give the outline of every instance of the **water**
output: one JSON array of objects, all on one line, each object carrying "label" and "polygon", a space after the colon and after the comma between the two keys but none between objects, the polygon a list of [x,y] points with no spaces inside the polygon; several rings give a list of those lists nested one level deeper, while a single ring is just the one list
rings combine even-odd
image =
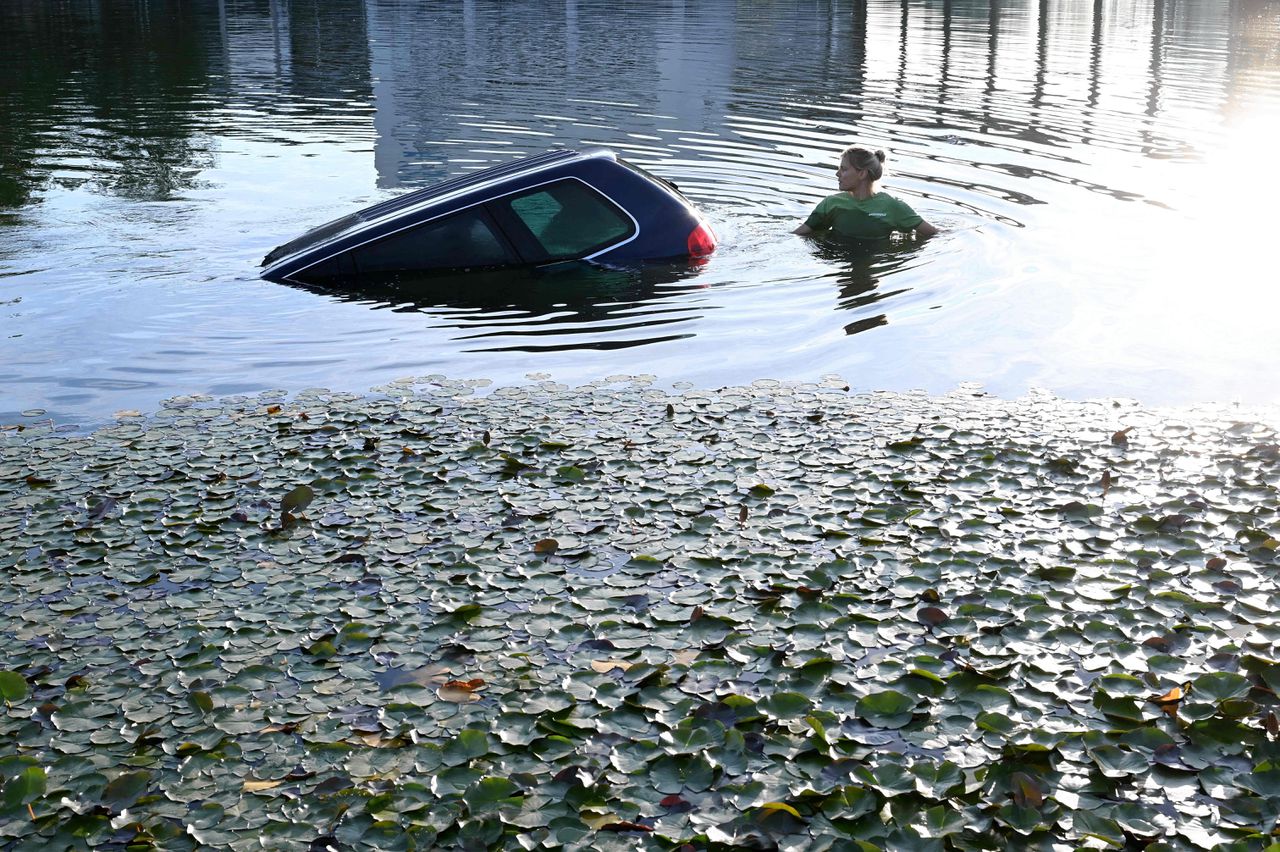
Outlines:
[{"label": "water", "polygon": [[[545,373],[568,384],[620,373],[707,385],[841,375],[855,388],[948,390],[971,381],[1005,397],[1039,386],[1071,398],[1127,396],[1149,403],[1278,402],[1276,320],[1280,311],[1269,225],[1280,178],[1271,144],[1280,136],[1280,2],[1272,0],[827,0],[823,2],[706,2],[339,0],[116,0],[71,4],[10,0],[0,7],[0,423],[43,417],[90,425],[181,393],[229,394],[320,386],[359,391],[400,376],[439,373],[512,383]],[[714,223],[722,247],[704,267],[493,274],[405,292],[325,293],[260,282],[256,266],[268,250],[314,225],[409,188],[553,147],[603,144],[680,185]],[[890,152],[885,186],[945,231],[927,243],[859,253],[824,248],[788,233],[834,185],[835,152],[856,140]]]}]

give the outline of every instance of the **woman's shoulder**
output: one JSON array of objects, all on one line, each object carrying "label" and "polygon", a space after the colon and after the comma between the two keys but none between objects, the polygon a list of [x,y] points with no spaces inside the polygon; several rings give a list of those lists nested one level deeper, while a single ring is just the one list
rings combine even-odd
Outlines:
[{"label": "woman's shoulder", "polygon": [[827,195],[818,203],[823,206],[831,206],[850,203],[854,200],[849,193],[844,191],[838,191],[838,192]]}]

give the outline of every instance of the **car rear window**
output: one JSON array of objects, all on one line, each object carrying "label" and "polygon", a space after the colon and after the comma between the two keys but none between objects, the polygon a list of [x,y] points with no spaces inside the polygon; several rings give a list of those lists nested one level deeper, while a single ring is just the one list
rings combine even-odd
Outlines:
[{"label": "car rear window", "polygon": [[634,230],[634,223],[621,209],[592,188],[577,180],[565,180],[505,199],[508,206],[529,230],[547,255],[547,259],[584,257],[630,236]]},{"label": "car rear window", "polygon": [[352,250],[351,254],[360,273],[431,269],[456,269],[505,265],[515,262],[515,258],[497,235],[480,208],[473,208],[414,227]]}]

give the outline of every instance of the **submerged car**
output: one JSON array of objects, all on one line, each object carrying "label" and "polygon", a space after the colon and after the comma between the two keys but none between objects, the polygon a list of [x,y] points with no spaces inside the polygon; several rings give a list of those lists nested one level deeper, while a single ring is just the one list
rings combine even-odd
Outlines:
[{"label": "submerged car", "polygon": [[554,150],[445,181],[368,207],[316,228],[268,253],[261,277],[274,281],[324,284],[345,278],[423,271],[464,271],[512,266],[537,266],[576,260],[616,263],[706,256],[714,250],[717,241],[709,226],[675,185],[649,173],[604,148]]}]

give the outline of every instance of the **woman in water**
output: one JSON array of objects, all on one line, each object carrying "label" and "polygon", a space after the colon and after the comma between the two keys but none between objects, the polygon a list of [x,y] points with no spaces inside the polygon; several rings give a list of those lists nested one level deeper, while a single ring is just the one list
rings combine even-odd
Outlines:
[{"label": "woman in water", "polygon": [[823,199],[805,221],[793,231],[800,236],[823,235],[857,239],[877,239],[887,237],[894,231],[913,232],[920,240],[937,234],[937,228],[926,221],[905,203],[885,193],[876,190],[876,185],[883,173],[885,152],[855,145],[843,150],[837,174],[839,192]]}]

